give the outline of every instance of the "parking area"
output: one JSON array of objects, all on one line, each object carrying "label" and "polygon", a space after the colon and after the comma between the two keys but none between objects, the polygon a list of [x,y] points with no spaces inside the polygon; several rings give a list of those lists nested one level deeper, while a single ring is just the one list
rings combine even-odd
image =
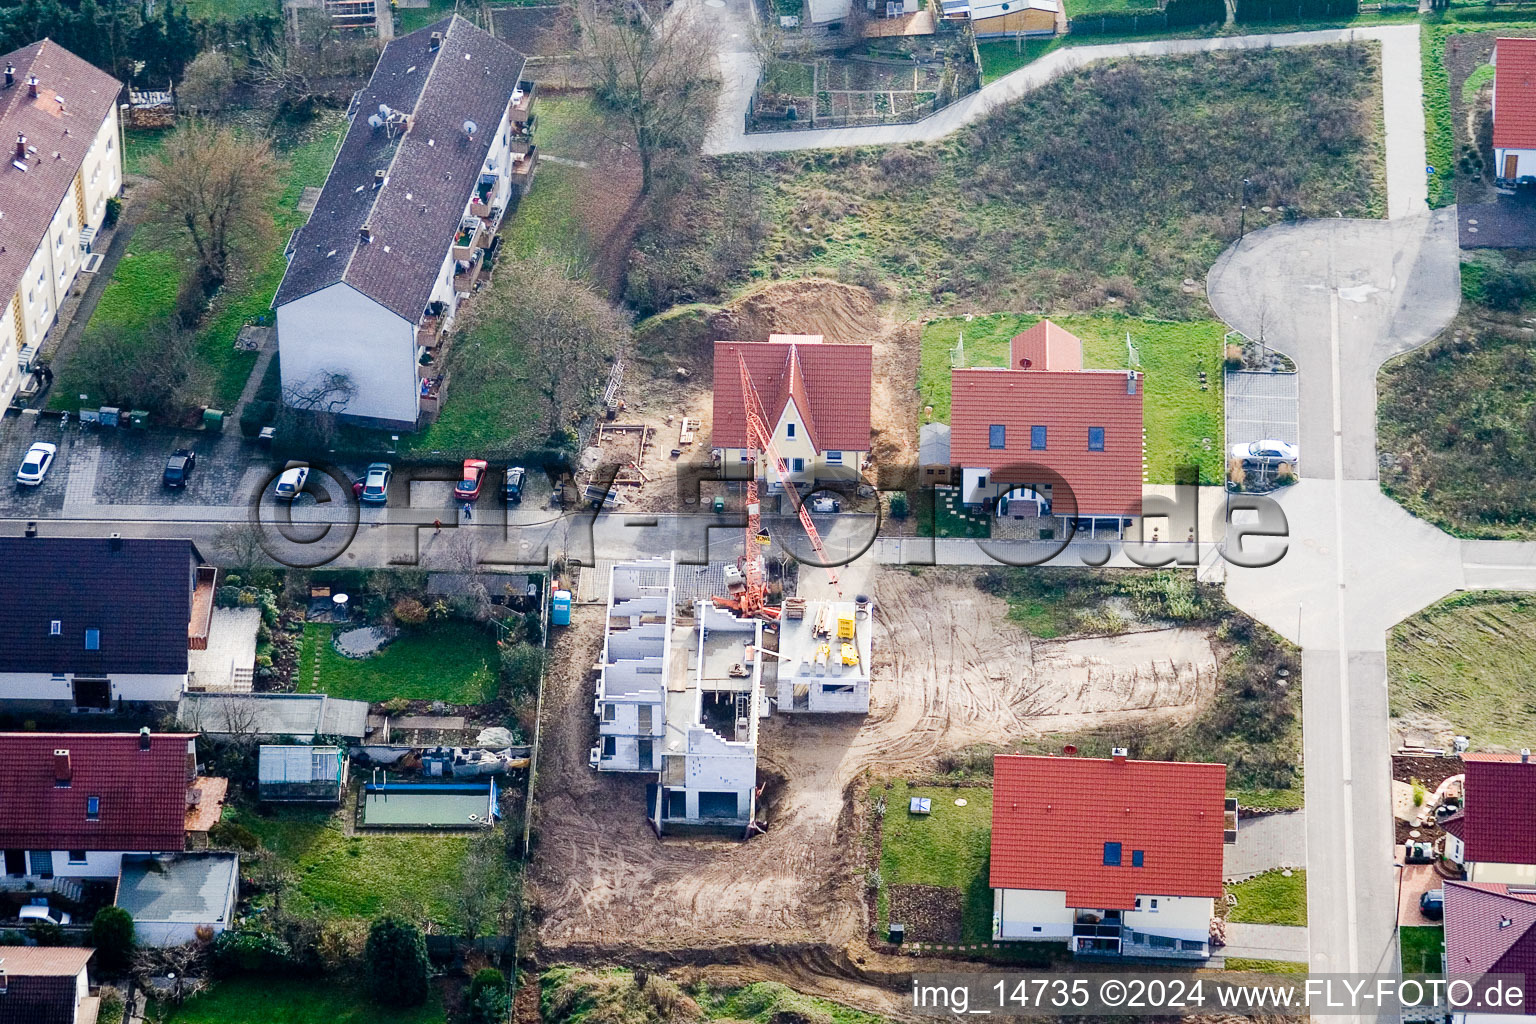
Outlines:
[{"label": "parking area", "polygon": [[1229,371],[1226,375],[1226,436],[1229,444],[1234,445],[1264,439],[1275,439],[1299,445],[1297,374],[1244,371]]}]

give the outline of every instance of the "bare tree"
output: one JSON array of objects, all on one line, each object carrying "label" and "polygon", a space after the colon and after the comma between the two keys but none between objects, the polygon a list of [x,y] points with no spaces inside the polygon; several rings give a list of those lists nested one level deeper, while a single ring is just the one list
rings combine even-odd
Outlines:
[{"label": "bare tree", "polygon": [[151,179],[154,208],[161,218],[182,227],[198,261],[198,275],[206,293],[210,293],[227,279],[236,242],[245,237],[266,237],[273,229],[271,205],[280,190],[280,163],[266,139],[237,133],[229,128],[198,120],[184,121],[170,133],[146,171]]},{"label": "bare tree", "polygon": [[255,701],[242,695],[228,694],[220,701],[221,733],[230,737],[230,743],[239,746],[252,745],[257,737],[260,723]]},{"label": "bare tree", "polygon": [[455,531],[448,547],[448,555],[455,569],[462,574],[466,582],[465,597],[472,607],[475,621],[486,622],[493,614],[493,602],[481,568],[479,545],[471,531]]},{"label": "bare tree", "polygon": [[453,351],[461,367],[471,367],[476,374],[512,380],[527,376],[533,389],[546,402],[551,433],[562,431],[585,403],[591,402],[608,363],[629,339],[629,322],[625,315],[585,283],[568,279],[557,267],[535,256],[513,265],[502,264],[491,290],[480,298],[470,315],[468,338]]},{"label": "bare tree", "polygon": [[247,575],[262,562],[265,553],[261,528],[256,524],[247,520],[229,523],[219,530],[214,539],[214,549],[230,568],[238,570],[241,575]]},{"label": "bare tree", "polygon": [[139,946],[133,954],[132,972],[141,985],[147,986],[151,978],[167,978],[163,996],[176,1005],[202,991],[206,986],[207,948],[197,943],[188,943],[180,946]]},{"label": "bare tree", "polygon": [[84,389],[101,404],[163,412],[178,404],[193,374],[196,338],[172,319],[153,325],[139,333],[114,325],[105,325],[84,334],[71,361],[71,369],[76,370]]},{"label": "bare tree", "polygon": [[642,173],[642,194],[650,191],[656,157],[663,152],[686,150],[702,138],[712,112],[714,99],[715,33],[682,4],[672,10],[661,0],[579,0],[577,13],[583,44],[580,60],[603,107],[624,126],[625,143],[639,156]]},{"label": "bare tree", "polygon": [[234,69],[228,54],[219,50],[210,49],[202,52],[187,66],[183,79],[177,90],[177,99],[184,108],[196,112],[217,113],[224,108],[234,84]]}]

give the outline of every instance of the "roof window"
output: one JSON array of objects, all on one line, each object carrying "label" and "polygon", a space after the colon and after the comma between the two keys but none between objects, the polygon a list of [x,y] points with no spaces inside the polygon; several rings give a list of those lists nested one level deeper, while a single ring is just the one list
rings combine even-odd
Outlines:
[{"label": "roof window", "polygon": [[99,629],[87,629],[85,632],[84,645],[86,650],[96,651],[100,649],[99,645],[100,641],[100,633]]}]

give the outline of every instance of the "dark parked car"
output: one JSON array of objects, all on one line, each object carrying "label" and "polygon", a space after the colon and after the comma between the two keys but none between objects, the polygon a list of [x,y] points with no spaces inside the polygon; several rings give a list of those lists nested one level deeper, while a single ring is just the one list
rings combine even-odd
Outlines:
[{"label": "dark parked car", "polygon": [[186,487],[188,479],[195,468],[196,462],[195,453],[185,448],[178,448],[170,455],[163,472],[163,485],[168,488],[181,489]]},{"label": "dark parked car", "polygon": [[523,467],[513,466],[507,469],[505,481],[505,499],[509,504],[520,503],[527,472]]},{"label": "dark parked car", "polygon": [[1444,909],[1444,889],[1435,889],[1426,891],[1421,895],[1419,903],[1421,911],[1425,917],[1437,921],[1443,917]]}]

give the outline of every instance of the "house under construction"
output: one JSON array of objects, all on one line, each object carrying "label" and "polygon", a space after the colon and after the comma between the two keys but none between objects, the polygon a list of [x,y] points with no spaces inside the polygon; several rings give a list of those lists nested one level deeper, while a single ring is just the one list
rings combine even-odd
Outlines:
[{"label": "house under construction", "polygon": [[867,602],[816,601],[806,602],[791,598],[785,602],[779,621],[778,654],[775,679],[775,690],[778,710],[787,713],[867,713],[869,709],[873,621]]}]

